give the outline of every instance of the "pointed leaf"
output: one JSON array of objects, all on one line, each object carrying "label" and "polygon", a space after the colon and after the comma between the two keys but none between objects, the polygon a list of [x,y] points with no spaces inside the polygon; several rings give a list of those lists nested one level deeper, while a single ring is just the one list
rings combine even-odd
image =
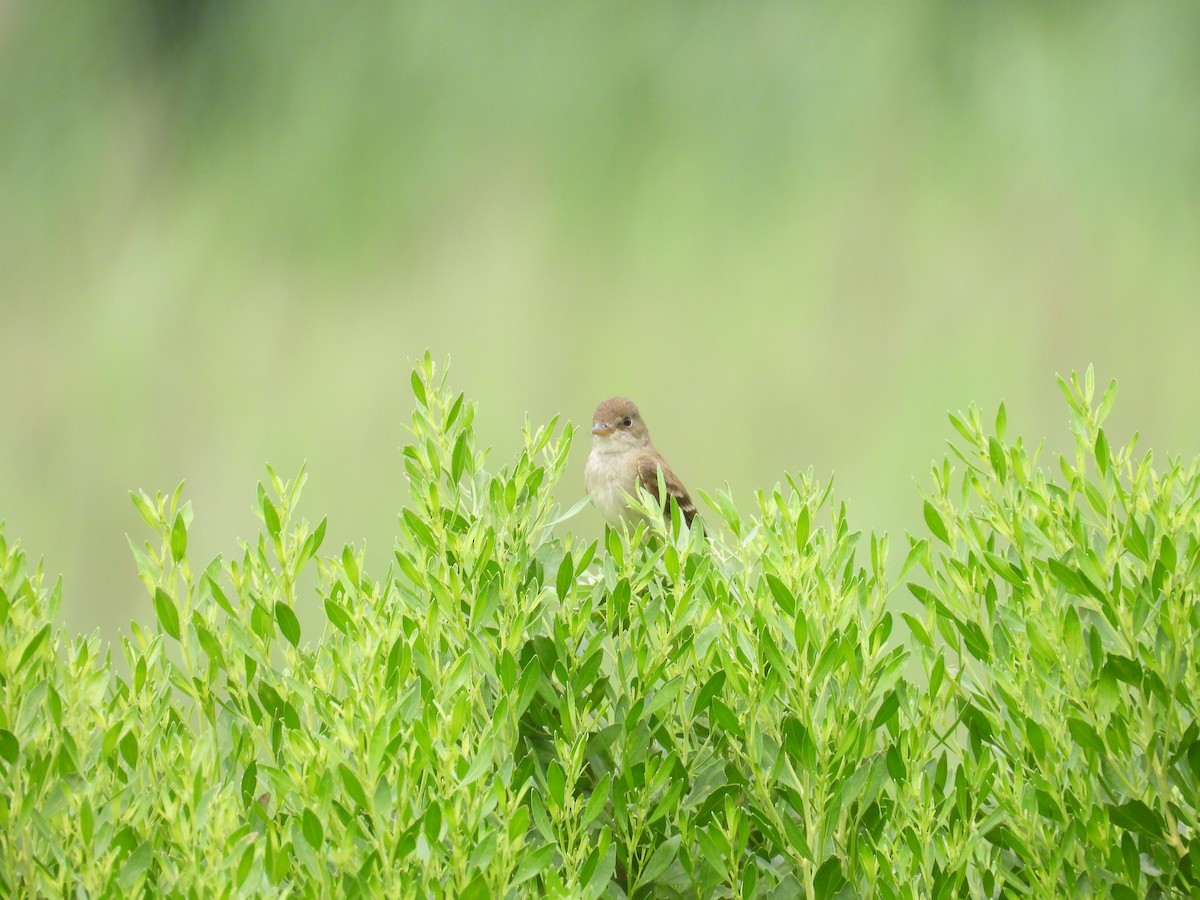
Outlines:
[{"label": "pointed leaf", "polygon": [[950,545],[947,529],[941,516],[935,507],[929,501],[925,501],[924,506],[924,518],[932,534],[945,544]]},{"label": "pointed leaf", "polygon": [[274,608],[275,615],[280,631],[286,640],[295,648],[298,644],[301,631],[299,622],[293,610],[285,602],[277,601]]},{"label": "pointed leaf", "polygon": [[676,858],[681,840],[681,836],[676,834],[659,845],[653,852],[639,876],[637,883],[639,887],[651,883],[664,873],[670,865]]},{"label": "pointed leaf", "polygon": [[177,563],[181,562],[185,556],[187,544],[187,531],[182,512],[176,516],[172,529],[170,539],[170,550],[172,559]]},{"label": "pointed leaf", "polygon": [[170,636],[177,641],[181,636],[179,614],[174,601],[161,587],[155,587],[154,604],[157,618],[163,629]]}]

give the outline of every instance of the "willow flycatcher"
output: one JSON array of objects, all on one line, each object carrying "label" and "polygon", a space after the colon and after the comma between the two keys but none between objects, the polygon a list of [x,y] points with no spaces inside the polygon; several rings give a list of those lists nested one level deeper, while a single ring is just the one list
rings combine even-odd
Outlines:
[{"label": "willow flycatcher", "polygon": [[653,445],[646,425],[633,401],[624,397],[612,397],[599,404],[593,416],[592,446],[585,468],[585,485],[592,502],[610,525],[617,527],[622,520],[632,523],[640,518],[640,514],[629,508],[627,496],[635,496],[639,484],[664,505],[666,521],[670,521],[669,506],[659,494],[659,473],[669,498],[674,497],[688,526],[696,515],[696,508],[686,489]]}]

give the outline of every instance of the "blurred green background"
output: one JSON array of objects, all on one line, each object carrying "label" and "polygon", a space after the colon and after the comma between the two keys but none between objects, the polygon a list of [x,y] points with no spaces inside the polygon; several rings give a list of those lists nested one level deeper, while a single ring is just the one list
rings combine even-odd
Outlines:
[{"label": "blurred green background", "polygon": [[[1099,381],[1121,380],[1112,437],[1191,457],[1200,443],[1200,41],[1200,5],[1050,2],[461,4],[337,4],[160,0],[65,4],[11,0],[0,6],[0,510],[12,538],[67,578],[62,618],[82,631],[152,616],[124,536],[146,537],[126,492],[168,490],[184,478],[196,512],[192,545],[201,556],[230,552],[257,527],[251,508],[265,460],[289,474],[308,460],[307,516],[330,515],[328,547],[367,539],[368,565],[384,570],[405,489],[398,451],[410,410],[409,363],[426,349],[452,360],[451,383],[480,402],[479,429],[497,465],[514,453],[524,415],[586,423],[600,398],[626,392],[640,403],[657,443],[690,487],[713,490],[728,481],[745,511],[753,493],[808,465],[834,482],[859,528],[919,528],[920,491],[950,432],[945,410],[1008,401],[1010,430],[1067,447],[1066,411],[1053,377],[1095,363]],[[562,503],[578,500],[588,440],[580,436]],[[602,522],[590,510],[572,526],[598,535]]]}]

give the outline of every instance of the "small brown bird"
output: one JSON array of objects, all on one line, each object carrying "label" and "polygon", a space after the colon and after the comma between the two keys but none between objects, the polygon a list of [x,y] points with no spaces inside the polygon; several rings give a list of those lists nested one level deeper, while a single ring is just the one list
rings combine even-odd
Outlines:
[{"label": "small brown bird", "polygon": [[[675,498],[686,523],[690,526],[696,514],[696,508],[684,486],[652,444],[647,427],[633,401],[624,397],[612,397],[599,404],[593,416],[592,446],[585,468],[585,485],[592,502],[610,525],[616,526],[623,520],[633,522],[641,515],[630,510],[625,494],[634,496],[639,484],[659,500],[659,471],[668,495]],[[665,512],[666,520],[670,520],[669,504]]]}]

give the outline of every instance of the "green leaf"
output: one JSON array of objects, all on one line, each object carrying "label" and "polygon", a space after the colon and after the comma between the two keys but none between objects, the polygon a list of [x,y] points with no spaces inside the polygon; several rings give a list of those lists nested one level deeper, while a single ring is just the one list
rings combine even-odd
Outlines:
[{"label": "green leaf", "polygon": [[256,848],[254,844],[250,844],[243,853],[239,862],[236,877],[236,883],[239,889],[245,883],[254,865]]},{"label": "green leaf", "polygon": [[292,608],[282,601],[276,601],[274,608],[275,617],[281,633],[288,642],[294,647],[298,646],[301,631],[299,622]]},{"label": "green leaf", "polygon": [[324,603],[324,608],[328,619],[333,626],[343,634],[349,635],[351,631],[352,625],[351,619],[345,611],[336,601],[331,598],[327,598]]},{"label": "green leaf", "polygon": [[51,631],[51,626],[48,622],[40,628],[29,640],[26,644],[22,652],[16,667],[17,671],[22,670],[48,639]]},{"label": "green leaf", "polygon": [[243,805],[248,808],[254,800],[257,790],[257,761],[251,760],[244,770],[240,785],[240,792]]},{"label": "green leaf", "polygon": [[492,740],[488,738],[478,750],[469,768],[460,781],[460,786],[467,786],[478,780],[491,769],[494,756],[494,745]]},{"label": "green leaf", "polygon": [[788,716],[784,722],[784,749],[799,769],[808,771],[814,769],[816,764],[816,747],[806,727],[793,716]]},{"label": "green leaf", "polygon": [[841,637],[835,633],[829,638],[828,642],[821,652],[813,669],[811,677],[811,683],[818,686],[822,684],[838,662],[842,647]]},{"label": "green leaf", "polygon": [[451,406],[447,414],[446,414],[444,427],[448,431],[454,424],[462,410],[465,399],[465,394],[460,392]]},{"label": "green leaf", "polygon": [[541,677],[541,673],[537,658],[531,660],[522,672],[515,712],[518,717],[524,714],[536,693],[537,687]]},{"label": "green leaf", "polygon": [[1117,380],[1113,378],[1110,382],[1103,395],[1097,410],[1096,417],[1097,424],[1103,423],[1107,418],[1110,413],[1116,397],[1117,389]]},{"label": "green leaf", "polygon": [[547,797],[553,804],[554,808],[559,810],[563,809],[565,798],[565,778],[563,770],[557,760],[552,760],[546,768]]},{"label": "green leaf", "polygon": [[1025,585],[1022,570],[1007,559],[995,553],[984,551],[984,557],[991,569],[1011,584],[1024,590]]},{"label": "green leaf", "polygon": [[360,585],[360,575],[358,562],[350,544],[344,546],[342,553],[342,564],[347,581],[354,586]]},{"label": "green leaf", "polygon": [[871,730],[873,731],[890,721],[897,711],[899,707],[899,697],[896,690],[892,689],[885,697],[875,715],[872,721]]},{"label": "green leaf", "polygon": [[585,828],[601,814],[608,800],[611,786],[611,773],[606,773],[597,784],[588,799],[580,824],[580,828]]},{"label": "green leaf", "polygon": [[793,624],[793,639],[795,643],[795,648],[797,653],[803,651],[807,644],[809,635],[809,624],[802,610],[798,609],[795,612],[795,616]]},{"label": "green leaf", "polygon": [[696,695],[693,707],[693,714],[705,711],[711,701],[719,692],[723,686],[727,677],[724,669],[717,669],[705,682]]},{"label": "green leaf", "polygon": [[302,832],[306,840],[313,849],[317,850],[321,849],[324,839],[323,827],[319,818],[311,809],[305,808],[302,818]]},{"label": "green leaf", "polygon": [[411,509],[405,508],[402,513],[403,520],[410,534],[431,551],[438,552],[438,546],[432,531],[427,523],[423,522]]},{"label": "green leaf", "polygon": [[94,813],[90,800],[85,796],[80,805],[79,812],[80,833],[85,847],[90,847],[94,832]]},{"label": "green leaf", "polygon": [[888,748],[886,759],[886,765],[888,773],[896,783],[903,783],[907,776],[906,768],[901,754],[897,747],[894,745]]},{"label": "green leaf", "polygon": [[795,598],[783,582],[775,575],[766,572],[765,578],[774,597],[780,609],[789,617],[795,613]]},{"label": "green leaf", "polygon": [[509,886],[514,887],[540,874],[550,860],[556,848],[555,844],[547,843],[530,852],[525,853],[513,876]]},{"label": "green leaf", "polygon": [[428,404],[424,382],[423,382],[418,370],[414,369],[411,375],[411,384],[414,397],[421,408],[428,408]]},{"label": "green leaf", "polygon": [[935,507],[929,501],[925,501],[924,506],[924,515],[925,521],[931,533],[945,544],[950,545],[947,529],[941,516]]},{"label": "green leaf", "polygon": [[681,838],[680,834],[675,834],[657,847],[651,855],[639,876],[637,882],[637,888],[653,882],[666,871],[677,856]]},{"label": "green leaf", "polygon": [[[1079,412],[1079,404],[1071,385],[1060,375],[1056,375],[1057,382],[1070,408],[1075,411]],[[1072,377],[1073,381],[1077,381],[1077,376],[1073,373]]]},{"label": "green leaf", "polygon": [[594,684],[604,660],[604,651],[603,647],[598,647],[585,661],[578,669],[572,682],[581,691],[588,689]]},{"label": "green leaf", "polygon": [[468,443],[468,432],[462,431],[456,440],[452,453],[451,476],[452,480],[455,484],[459,483],[466,472],[471,459],[471,455]]},{"label": "green leaf", "polygon": [[1085,651],[1085,644],[1079,616],[1074,606],[1069,606],[1063,620],[1063,642],[1069,654],[1069,662],[1074,662],[1082,659]]},{"label": "green leaf", "polygon": [[1167,573],[1172,573],[1176,567],[1177,561],[1176,550],[1174,544],[1168,535],[1164,534],[1160,542],[1159,549],[1159,559]]},{"label": "green leaf", "polygon": [[1109,817],[1113,824],[1126,830],[1139,832],[1157,840],[1164,840],[1165,824],[1161,815],[1141,801],[1135,799],[1121,804],[1108,806]]},{"label": "green leaf", "polygon": [[322,544],[325,536],[327,525],[327,516],[322,518],[316,529],[306,539],[301,552],[301,559],[306,560],[310,559],[316,555]]},{"label": "green leaf", "polygon": [[436,844],[440,837],[442,822],[441,806],[434,799],[427,807],[423,816],[422,827],[427,841],[431,844]]},{"label": "green leaf", "polygon": [[510,843],[515,845],[518,841],[523,842],[527,835],[531,817],[529,805],[520,805],[513,812],[507,823],[507,832]]},{"label": "green leaf", "polygon": [[906,586],[911,594],[927,609],[933,606],[939,606],[941,605],[932,591],[922,585],[912,582],[907,582]]},{"label": "green leaf", "polygon": [[216,580],[220,567],[220,557],[217,557],[206,571],[201,585],[206,588],[213,599],[228,615],[235,616],[234,610],[230,602]]},{"label": "green leaf", "polygon": [[575,569],[571,554],[567,551],[564,555],[557,572],[556,581],[556,586],[557,594],[560,600],[566,599],[569,596],[574,580]]},{"label": "green leaf", "polygon": [[[984,742],[990,742],[995,732],[991,718],[981,709],[972,703],[968,702],[963,707],[961,714],[961,719],[972,739]],[[945,768],[945,756],[940,761],[941,768]]]},{"label": "green leaf", "polygon": [[260,498],[264,521],[268,534],[273,540],[278,540],[281,532],[281,523],[278,511],[274,504],[263,491]]},{"label": "green leaf", "polygon": [[1067,721],[1068,729],[1076,743],[1090,755],[1102,756],[1105,750],[1103,742],[1093,726],[1077,717],[1068,717]]},{"label": "green leaf", "polygon": [[1081,597],[1090,595],[1103,603],[1108,602],[1105,594],[1081,572],[1056,559],[1047,559],[1047,566],[1053,578],[1071,594]]},{"label": "green leaf", "polygon": [[1007,418],[1005,405],[1002,401],[998,407],[995,422],[995,432],[998,439],[1002,442],[1005,437],[1007,422]]},{"label": "green leaf", "polygon": [[539,833],[547,840],[551,840],[554,835],[554,828],[550,821],[545,809],[540,792],[535,791],[530,793],[530,805],[533,821]]},{"label": "green leaf", "polygon": [[[913,638],[926,648],[932,651],[933,647],[933,642],[923,623],[910,613],[902,612],[901,616],[906,623]],[[908,586],[911,590],[916,586],[909,582]]]},{"label": "green leaf", "polygon": [[803,555],[804,551],[807,547],[811,531],[811,515],[809,505],[803,505],[797,517],[795,540],[797,553]]},{"label": "green leaf", "polygon": [[126,860],[117,878],[117,884],[126,891],[130,891],[135,887],[154,859],[154,847],[149,841],[142,841]]},{"label": "green leaf", "polygon": [[366,795],[361,783],[353,771],[344,763],[339,766],[342,781],[348,795],[360,809],[367,810],[369,806]]},{"label": "green leaf", "polygon": [[[585,891],[585,897],[593,900],[602,896],[609,888],[616,866],[616,847],[610,845],[599,855],[596,867],[588,879]],[[599,846],[595,850],[600,851]]]},{"label": "green leaf", "polygon": [[1094,453],[1097,471],[1102,476],[1106,474],[1110,466],[1111,459],[1109,448],[1105,434],[1102,428],[1097,430],[1097,434],[1094,446]]},{"label": "green leaf", "polygon": [[[461,900],[490,900],[491,896],[490,889],[482,872],[476,874],[476,875],[458,895]],[[494,849],[495,837],[493,833],[490,837]],[[471,861],[476,860],[476,854],[472,853]]]},{"label": "green leaf", "polygon": [[931,696],[936,696],[944,678],[945,670],[945,655],[940,649],[929,673],[928,691]]},{"label": "green leaf", "polygon": [[[1135,518],[1131,517],[1129,521],[1129,532],[1125,539],[1125,548],[1143,562],[1149,562],[1149,545],[1146,536],[1147,532],[1140,528]],[[1152,526],[1152,519],[1147,524]]]},{"label": "green leaf", "polygon": [[185,558],[187,543],[187,530],[182,512],[176,516],[170,535],[170,550],[172,558],[177,564]]},{"label": "green leaf", "polygon": [[504,649],[500,655],[498,665],[498,673],[503,691],[507,693],[512,691],[517,686],[517,662],[511,651]]},{"label": "green leaf", "polygon": [[198,640],[202,649],[214,663],[221,667],[224,667],[224,654],[222,646],[216,637],[201,623],[194,620],[193,625]]},{"label": "green leaf", "polygon": [[988,441],[989,460],[999,482],[1003,483],[1007,475],[1007,464],[1004,449],[997,438],[991,437]]},{"label": "green leaf", "polygon": [[956,431],[968,442],[972,444],[976,444],[976,437],[972,430],[956,415],[948,412],[947,414],[950,422]]},{"label": "green leaf", "polygon": [[1143,672],[1142,667],[1138,661],[1116,654],[1108,654],[1105,668],[1111,671],[1115,678],[1126,683],[1137,686],[1141,684]]},{"label": "green leaf", "polygon": [[15,763],[18,757],[20,748],[18,740],[12,732],[5,729],[0,729],[0,757],[10,764]]},{"label": "green leaf", "polygon": [[1045,755],[1050,742],[1046,730],[1031,718],[1026,715],[1024,724],[1027,739],[1037,759],[1042,759]]},{"label": "green leaf", "polygon": [[676,676],[657,690],[649,699],[645,706],[644,715],[648,717],[665,708],[676,699],[682,687],[683,681],[683,676]]},{"label": "green leaf", "polygon": [[130,496],[135,507],[145,522],[158,534],[160,523],[159,516],[150,499],[145,493],[140,491],[135,493],[131,491]]},{"label": "green leaf", "polygon": [[174,601],[161,587],[156,587],[153,601],[157,618],[164,631],[173,639],[178,640],[181,634],[179,614]]},{"label": "green leaf", "polygon": [[423,588],[426,584],[426,579],[424,574],[417,562],[412,559],[408,554],[397,549],[394,555],[397,562],[403,572],[413,584]]},{"label": "green leaf", "polygon": [[139,578],[149,587],[152,587],[161,575],[161,568],[154,562],[150,558],[145,551],[136,544],[127,535],[127,540],[134,556]]},{"label": "green leaf", "polygon": [[711,704],[711,715],[725,732],[730,736],[739,739],[744,739],[744,733],[736,716],[729,707],[725,705],[719,697],[713,697]]},{"label": "green leaf", "polygon": [[1030,649],[1036,659],[1048,666],[1059,660],[1061,653],[1059,648],[1052,644],[1042,631],[1040,625],[1037,620],[1031,617],[1026,624],[1026,635],[1029,641]]},{"label": "green leaf", "polygon": [[821,865],[814,878],[814,889],[815,897],[819,900],[832,897],[839,891],[846,881],[842,871],[839,859],[835,856],[831,856]]}]

